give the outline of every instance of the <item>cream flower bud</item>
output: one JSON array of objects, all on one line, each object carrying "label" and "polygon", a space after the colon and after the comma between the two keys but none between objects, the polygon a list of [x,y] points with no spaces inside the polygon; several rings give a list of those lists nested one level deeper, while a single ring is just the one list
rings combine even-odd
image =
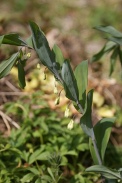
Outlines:
[{"label": "cream flower bud", "polygon": [[56,97],[55,104],[56,105],[58,105],[60,102],[60,97],[58,97],[57,99]]},{"label": "cream flower bud", "polygon": [[41,68],[39,62],[37,65],[37,69],[40,69]]},{"label": "cream flower bud", "polygon": [[69,117],[69,108],[67,106],[64,114],[64,117]]},{"label": "cream flower bud", "polygon": [[67,127],[70,131],[73,127],[74,122],[73,119],[71,119]]}]

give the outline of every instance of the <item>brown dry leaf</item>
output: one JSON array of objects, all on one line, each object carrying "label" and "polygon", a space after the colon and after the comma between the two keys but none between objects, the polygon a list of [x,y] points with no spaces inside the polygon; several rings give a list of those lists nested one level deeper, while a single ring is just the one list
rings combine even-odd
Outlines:
[{"label": "brown dry leaf", "polygon": [[99,93],[95,91],[94,90],[93,101],[93,105],[94,103],[96,107],[101,107],[103,105],[104,101],[104,97]]},{"label": "brown dry leaf", "polygon": [[109,117],[107,118],[111,117],[114,117],[115,111],[115,109],[113,108],[108,107],[110,106],[103,106],[105,107],[101,107],[97,112],[100,117]]}]

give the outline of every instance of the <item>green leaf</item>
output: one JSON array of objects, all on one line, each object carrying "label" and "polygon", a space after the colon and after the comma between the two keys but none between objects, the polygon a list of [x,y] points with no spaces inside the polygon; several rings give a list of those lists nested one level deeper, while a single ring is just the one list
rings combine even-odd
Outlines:
[{"label": "green leaf", "polygon": [[0,45],[1,45],[4,38],[4,35],[0,36]]},{"label": "green leaf", "polygon": [[32,39],[32,36],[30,36],[26,41],[27,45],[31,48],[35,48],[34,47]]},{"label": "green leaf", "polygon": [[77,104],[78,100],[78,94],[79,96],[78,91],[78,89],[75,77],[69,62],[68,60],[65,60],[62,67],[62,73],[61,71],[63,82],[64,88],[66,93],[66,97],[70,99],[71,100],[75,101]]},{"label": "green leaf", "polygon": [[[106,150],[110,135],[111,131],[111,129],[115,120],[115,118],[104,118],[100,120],[94,127],[95,138],[97,143],[97,147],[101,157],[103,163],[104,159],[105,151]],[[98,161],[96,161],[97,158],[95,156],[95,152],[93,147],[90,141],[90,148],[91,154],[93,158],[95,164],[98,164]]]},{"label": "green leaf", "polygon": [[113,72],[115,67],[116,59],[117,61],[118,51],[119,53],[118,47],[114,47],[116,48],[114,49],[112,54],[110,58],[110,71],[109,75],[110,77]]},{"label": "green leaf", "polygon": [[120,49],[120,45],[118,48],[118,53],[121,66],[122,66],[122,50]]},{"label": "green leaf", "polygon": [[77,152],[74,150],[67,151],[69,150],[65,151],[67,152],[63,152],[62,151],[61,156],[68,155],[70,155],[77,156]]},{"label": "green leaf", "polygon": [[33,164],[31,163],[35,162],[42,152],[42,149],[39,149],[33,152],[33,153],[29,158],[29,164]]},{"label": "green leaf", "polygon": [[102,160],[104,160],[105,151],[108,143],[111,131],[111,127],[112,128],[114,121],[115,123],[115,118],[104,118],[100,120],[94,127],[94,131],[97,142],[97,146],[99,150]]},{"label": "green leaf", "polygon": [[122,46],[122,38],[109,37],[107,39],[114,42],[115,43]]},{"label": "green leaf", "polygon": [[0,46],[2,44],[6,44],[20,46],[27,46],[27,43],[21,39],[21,38],[18,34],[12,33],[14,34],[9,34],[1,36],[0,37]]},{"label": "green leaf", "polygon": [[60,67],[63,65],[64,59],[63,55],[60,49],[57,45],[54,45],[52,51],[53,49],[53,51],[55,55],[55,59],[58,64],[59,62]]},{"label": "green leaf", "polygon": [[105,47],[105,45],[97,54],[93,55],[92,59],[91,57],[91,62],[93,62],[97,61],[103,56],[105,52],[104,53]]},{"label": "green leaf", "polygon": [[21,158],[25,160],[27,163],[28,161],[28,160],[30,153],[24,150],[23,152],[22,150]]},{"label": "green leaf", "polygon": [[41,161],[47,160],[47,159],[50,155],[51,154],[47,151],[46,151],[42,153],[37,157],[37,160],[43,160]]},{"label": "green leaf", "polygon": [[92,110],[92,104],[93,94],[93,90],[90,90],[87,95],[87,97],[85,109],[84,113],[80,120],[80,124],[83,130],[87,135],[93,139],[95,139],[93,130],[92,121],[92,116],[91,118]]},{"label": "green leaf", "polygon": [[5,161],[4,163],[1,159],[0,161],[0,165],[1,169],[5,168],[6,169]]},{"label": "green leaf", "polygon": [[24,67],[21,62],[20,60],[17,65],[18,69],[18,78],[19,84],[22,89],[24,89],[24,88],[26,85],[25,78],[25,74]]},{"label": "green leaf", "polygon": [[85,171],[90,172],[95,172],[100,173],[105,177],[109,179],[118,179],[122,180],[121,176],[119,171],[117,170],[110,169],[102,165],[96,165],[92,166],[86,169]]},{"label": "green leaf", "polygon": [[106,53],[109,53],[116,45],[114,42],[110,41],[108,42],[107,42],[105,46],[96,54],[92,57],[91,62],[94,62],[100,60],[102,56]]},{"label": "green leaf", "polygon": [[25,168],[34,174],[36,175],[40,175],[40,171],[36,168],[30,167],[29,168]]},{"label": "green leaf", "polygon": [[96,26],[95,29],[96,29],[103,32],[110,34],[115,37],[122,38],[122,33],[115,29],[114,27],[110,26]]},{"label": "green leaf", "polygon": [[43,150],[44,149],[39,149],[33,152],[33,153],[29,158],[29,164],[31,164],[37,160],[47,160],[47,159],[50,154],[50,153],[46,151],[42,152]]},{"label": "green leaf", "polygon": [[75,69],[74,73],[76,80],[78,88],[79,94],[79,101],[81,105],[83,108],[83,109],[85,108],[86,96],[86,91],[88,83],[88,61],[82,61]]},{"label": "green leaf", "polygon": [[57,61],[56,63],[55,58],[53,53],[50,49],[48,42],[44,34],[34,22],[30,22],[30,25],[32,33],[32,39],[34,47],[43,65],[45,65],[54,75],[58,80],[62,83],[60,75],[57,69]]},{"label": "green leaf", "polygon": [[[41,183],[51,183],[52,182],[52,178],[50,176],[46,175],[42,175],[41,178]],[[39,181],[39,183],[40,183],[40,182]]]},{"label": "green leaf", "polygon": [[35,175],[33,173],[29,173],[25,175],[21,180],[22,183],[29,182],[33,179]]},{"label": "green leaf", "polygon": [[41,178],[39,178],[34,182],[37,183],[42,183]]},{"label": "green leaf", "polygon": [[14,54],[10,57],[10,58],[4,61],[2,61],[2,63],[0,65],[0,79],[4,77],[9,74],[9,73],[16,62],[19,54],[19,52],[18,52]]},{"label": "green leaf", "polygon": [[47,170],[53,181],[55,182],[55,179],[51,169],[48,167]]},{"label": "green leaf", "polygon": [[38,55],[41,60],[42,63],[50,69],[54,67],[53,66],[54,58],[49,46],[48,42],[44,34],[39,28],[36,23],[32,22],[30,22],[30,25],[32,33],[32,38],[34,46],[35,49]]}]

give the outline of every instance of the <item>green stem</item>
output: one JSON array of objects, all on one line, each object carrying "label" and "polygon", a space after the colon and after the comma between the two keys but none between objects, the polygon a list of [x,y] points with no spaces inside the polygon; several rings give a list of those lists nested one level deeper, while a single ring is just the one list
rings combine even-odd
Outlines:
[{"label": "green stem", "polygon": [[76,101],[78,108],[79,106],[80,112],[82,115],[84,113],[84,111],[80,103],[79,102],[78,100],[77,103]]},{"label": "green stem", "polygon": [[[98,161],[99,165],[102,165],[102,161],[97,147],[95,136],[94,131],[93,132],[94,137],[90,139],[92,139],[92,141],[94,148]],[[80,103],[78,101],[77,104],[79,108],[81,113],[83,114],[83,112],[84,112],[82,107]]]},{"label": "green stem", "polygon": [[94,139],[92,139],[92,141],[94,148],[98,161],[99,165],[102,165],[102,161],[97,147],[96,140]]},{"label": "green stem", "polygon": [[43,174],[43,172],[40,168],[37,161],[35,161],[37,168],[39,171],[42,176]]},{"label": "green stem", "polygon": [[6,150],[5,148],[1,150],[0,151],[1,152],[2,152]]}]

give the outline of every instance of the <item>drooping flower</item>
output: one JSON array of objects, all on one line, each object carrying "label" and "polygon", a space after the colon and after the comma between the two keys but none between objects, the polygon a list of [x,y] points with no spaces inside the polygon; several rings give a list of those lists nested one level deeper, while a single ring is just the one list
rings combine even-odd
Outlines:
[{"label": "drooping flower", "polygon": [[71,119],[67,127],[67,128],[71,130],[72,129],[74,124],[74,120],[72,119]]}]

